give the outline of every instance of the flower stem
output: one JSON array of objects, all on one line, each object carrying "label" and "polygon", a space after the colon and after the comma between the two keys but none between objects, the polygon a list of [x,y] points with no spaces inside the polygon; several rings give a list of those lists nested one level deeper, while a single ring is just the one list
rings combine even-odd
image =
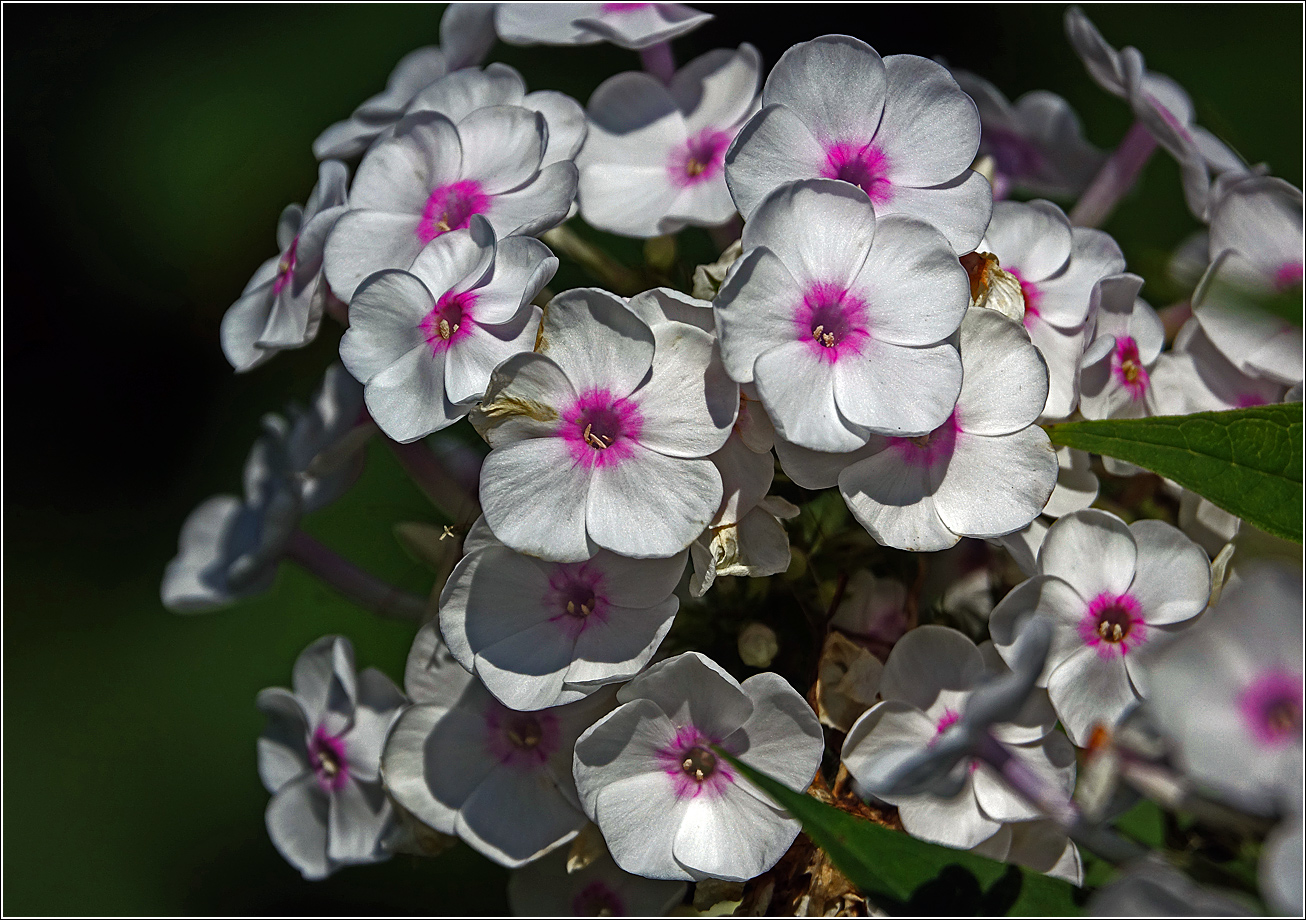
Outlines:
[{"label": "flower stem", "polygon": [[444,466],[429,447],[422,440],[404,445],[386,437],[386,444],[410,477],[437,509],[454,524],[471,524],[480,514],[477,498],[469,494],[458,481]]},{"label": "flower stem", "polygon": [[651,74],[665,84],[670,84],[675,71],[675,59],[669,41],[664,41],[640,50],[641,63],[645,71]]},{"label": "flower stem", "polygon": [[1157,145],[1150,131],[1140,121],[1135,121],[1115,151],[1107,160],[1069,214],[1071,224],[1081,227],[1097,227],[1106,221],[1122,198],[1135,184],[1141,172]]},{"label": "flower stem", "polygon": [[606,253],[586,241],[565,225],[544,232],[540,238],[557,253],[577,263],[591,275],[615,293],[626,296],[640,292],[644,287],[638,274],[620,264]]},{"label": "flower stem", "polygon": [[296,563],[353,602],[376,614],[395,619],[420,621],[426,613],[427,601],[391,585],[366,572],[302,530],[296,530],[291,536],[286,552],[286,558]]},{"label": "flower stem", "polygon": [[1146,856],[1147,850],[1122,837],[1109,828],[1085,821],[1077,805],[1062,792],[1032,770],[1003,744],[987,732],[975,747],[975,755],[997,770],[1007,785],[1053,820],[1057,822],[1076,843],[1092,851],[1104,859],[1115,864],[1131,862]]}]

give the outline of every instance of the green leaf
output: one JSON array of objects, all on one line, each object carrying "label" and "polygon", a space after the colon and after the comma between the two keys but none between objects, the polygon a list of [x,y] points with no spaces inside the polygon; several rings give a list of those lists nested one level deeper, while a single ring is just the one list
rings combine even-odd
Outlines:
[{"label": "green leaf", "polygon": [[1303,418],[1301,402],[1180,416],[1075,422],[1044,426],[1053,443],[1125,460],[1169,478],[1227,511],[1276,536],[1302,543],[1302,506]]},{"label": "green leaf", "polygon": [[836,865],[851,881],[894,913],[974,915],[1077,915],[1084,892],[1067,882],[970,853],[928,843],[853,816],[789,788],[718,748],[719,752],[745,776],[798,819],[806,832],[830,857]]}]

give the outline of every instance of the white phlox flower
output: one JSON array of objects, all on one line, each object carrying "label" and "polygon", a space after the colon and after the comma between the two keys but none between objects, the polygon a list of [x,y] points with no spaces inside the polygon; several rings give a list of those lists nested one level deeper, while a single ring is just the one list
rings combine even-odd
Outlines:
[{"label": "white phlox flower", "polygon": [[575,738],[612,705],[612,692],[603,690],[577,703],[536,712],[517,712],[502,705],[476,679],[447,657],[436,636],[432,623],[420,635],[410,658],[406,684],[415,691],[414,704],[398,719],[386,743],[381,765],[387,791],[402,808],[435,831],[456,836],[495,862],[511,868],[523,865],[570,841],[586,822],[577,802],[570,766]]},{"label": "white phlox flower", "polygon": [[580,700],[605,685],[629,680],[646,665],[669,630],[679,604],[674,592],[684,570],[687,552],[663,559],[631,559],[603,550],[581,563],[551,563],[516,553],[495,539],[481,518],[473,528],[471,548],[451,574],[440,598],[440,629],[455,659],[478,676],[500,701],[515,710],[536,710]]},{"label": "white phlox flower", "polygon": [[543,165],[549,132],[545,114],[517,105],[493,105],[474,109],[456,124],[440,112],[418,111],[399,120],[393,135],[374,146],[360,163],[348,200],[349,210],[340,218],[327,241],[325,272],[335,294],[348,302],[363,279],[383,269],[408,269],[425,246],[444,234],[469,227],[472,217],[479,215],[488,221],[499,241],[511,236],[535,236],[563,221],[575,196],[577,172],[569,159]]},{"label": "white phlox flower", "polygon": [[329,295],[322,271],[325,242],[339,217],[344,213],[348,170],[340,161],[329,160],[319,165],[319,179],[305,205],[291,204],[282,212],[277,229],[279,255],[266,261],[254,274],[239,299],[225,313],[219,330],[223,353],[238,372],[248,371],[270,360],[278,351],[300,347],[315,339]]},{"label": "white phlox flower", "polygon": [[[1094,286],[1103,278],[1125,271],[1125,259],[1114,239],[1100,230],[1073,227],[1061,209],[1050,202],[1038,200],[1030,202],[1000,202],[994,205],[992,220],[977,251],[995,254],[1000,265],[983,265],[980,274],[1010,275],[1019,285],[1020,320],[1049,367],[1049,390],[1042,416],[1052,419],[1066,418],[1078,405],[1081,360],[1092,331]],[[991,288],[998,279],[985,277],[978,279]],[[974,257],[968,256],[963,261],[975,267]],[[1017,311],[1000,309],[1009,316]]]},{"label": "white phlox flower", "polygon": [[1042,89],[1026,93],[1013,103],[992,83],[971,72],[953,68],[950,72],[960,87],[976,103],[981,123],[981,134],[978,156],[992,156],[995,167],[993,193],[996,200],[1006,199],[1013,190],[1039,196],[1069,199],[1082,193],[1103,163],[1106,155],[1083,138],[1081,122],[1064,98]]},{"label": "white phlox flower", "polygon": [[398,62],[388,79],[385,90],[360,104],[349,118],[329,126],[313,143],[313,153],[319,159],[334,158],[347,159],[362,153],[380,136],[393,127],[405,113],[409,104],[420,91],[453,71],[477,64],[485,57],[496,38],[493,25],[494,3],[451,3],[446,9],[440,23],[441,46],[423,46],[406,55]]},{"label": "white phlox flower", "polygon": [[336,500],[354,483],[362,469],[365,439],[375,430],[364,421],[362,390],[341,365],[332,364],[308,407],[288,406],[289,420],[271,412],[262,419],[263,432],[248,454],[243,474],[244,498],[223,494],[206,500],[189,515],[181,530],[179,551],[165,571],[161,592],[164,606],[175,612],[208,612],[265,591],[271,586],[279,563],[302,515],[319,509]]},{"label": "white phlox flower", "polygon": [[1072,741],[1082,747],[1094,725],[1101,723],[1110,728],[1141,696],[1134,673],[1138,666],[1138,650],[1182,629],[1207,606],[1211,584],[1210,562],[1202,549],[1169,524],[1154,520],[1141,520],[1129,525],[1107,512],[1089,508],[1060,518],[1050,529],[1038,554],[1038,574],[1014,588],[993,610],[989,626],[996,648],[1009,661],[1018,639],[1036,618],[1045,620],[1053,627],[1053,642],[1039,684],[1046,687],[1055,710]]},{"label": "white phlox flower", "polygon": [[879,218],[865,195],[845,182],[814,178],[780,187],[753,212],[742,237],[744,255],[733,267],[714,304],[726,369],[739,383],[753,383],[780,438],[813,450],[840,452],[862,447],[873,432],[903,436],[924,436],[947,420],[961,387],[961,363],[952,337],[969,303],[968,277],[946,239],[935,228],[902,214]]},{"label": "white phlox flower", "polygon": [[590,132],[575,162],[580,171],[578,198],[581,217],[594,227],[627,236],[651,237],[678,231],[687,225],[714,226],[729,221],[737,211],[725,181],[724,163],[726,151],[746,119],[756,110],[762,64],[756,48],[744,43],[737,51],[713,50],[678,69],[668,86],[646,72],[627,72],[608,79],[591,96],[587,111]]},{"label": "white phlox flower", "polygon": [[1179,415],[1265,405],[1284,401],[1290,389],[1278,381],[1244,373],[1215,346],[1196,318],[1191,318],[1181,328],[1170,349],[1159,356],[1148,378],[1157,415]]},{"label": "white phlox flower", "polygon": [[542,311],[530,303],[556,271],[558,261],[544,244],[525,236],[496,240],[488,220],[474,214],[468,228],[439,235],[418,253],[408,270],[382,270],[361,283],[350,304],[350,325],[341,342],[340,353],[345,366],[365,387],[366,405],[377,425],[392,439],[406,444],[448,426],[465,416],[485,391],[494,368],[511,356],[532,350]]},{"label": "white phlox flower", "polygon": [[717,746],[789,787],[805,791],[819,767],[823,750],[822,729],[807,702],[782,678],[768,671],[740,683],[701,653],[688,652],[652,666],[618,692],[619,707],[587,730],[575,744],[574,773],[584,811],[598,825],[617,864],[627,871],[650,878],[700,881],[709,877],[743,882],[771,868],[790,847],[800,828],[799,823],[748,782],[713,748]]},{"label": "white phlox flower", "polygon": [[1129,273],[1103,278],[1093,289],[1094,336],[1081,361],[1080,411],[1088,419],[1121,418],[1138,418],[1158,414],[1149,376],[1164,344],[1164,329],[1158,314],[1137,295],[1144,283],[1141,277]]},{"label": "white phlox flower", "polygon": [[1177,765],[1194,780],[1250,810],[1274,813],[1301,784],[1303,755],[1302,580],[1300,570],[1264,565],[1229,590],[1197,626],[1158,651],[1140,658],[1142,681],[1155,724],[1174,744]]},{"label": "white phlox flower", "polygon": [[870,199],[878,216],[904,215],[928,222],[940,230],[959,254],[972,250],[983,234],[991,210],[992,192],[985,178],[970,169],[980,142],[980,121],[975,105],[941,64],[913,55],[893,55],[883,59],[866,43],[846,35],[827,35],[789,48],[769,74],[761,97],[762,108],[742,129],[726,155],[726,179],[738,210],[749,219],[773,190],[792,181],[821,177],[841,180],[857,186]]},{"label": "white phlox flower", "polygon": [[560,849],[534,862],[513,871],[508,882],[508,903],[516,916],[573,916],[582,917],[605,916],[665,916],[683,901],[687,886],[684,882],[643,878],[622,870],[605,850],[587,866],[571,871],[569,853]]},{"label": "white phlox flower", "polygon": [[493,534],[514,550],[552,561],[582,562],[601,549],[636,558],[675,556],[707,527],[722,501],[721,475],[708,457],[726,443],[739,409],[738,387],[725,373],[714,338],[697,325],[672,319],[650,325],[617,296],[594,288],[562,292],[547,305],[535,352],[514,356],[495,370],[485,397],[470,418],[492,449],[483,466],[479,499]]},{"label": "white phlox flower", "polygon": [[1043,360],[1019,324],[993,311],[972,308],[961,324],[960,346],[963,371],[961,391],[947,420],[922,437],[871,437],[865,447],[845,454],[816,453],[779,441],[776,447],[783,467],[794,481],[807,488],[824,488],[835,483],[858,522],[881,544],[916,551],[939,551],[955,545],[962,536],[991,538],[1023,528],[1038,516],[1048,501],[1058,478],[1057,458],[1046,433],[1034,423],[1046,399],[1047,373]]},{"label": "white phlox flower", "polygon": [[907,590],[901,581],[889,578],[877,578],[870,570],[862,569],[854,573],[847,583],[843,598],[829,624],[873,652],[881,660],[885,659],[893,646],[905,633],[909,626],[906,612]]},{"label": "white phlox flower", "polygon": [[1056,450],[1058,466],[1057,479],[1050,497],[1039,516],[1023,529],[989,540],[1006,548],[1025,576],[1037,575],[1037,554],[1052,523],[1062,516],[1090,507],[1098,496],[1100,485],[1098,477],[1092,472],[1090,453],[1060,446]]},{"label": "white phlox flower", "polygon": [[[885,765],[936,747],[951,748],[956,737],[964,751],[974,742],[952,733],[943,746],[944,734],[964,717],[981,728],[971,700],[984,687],[990,694],[999,681],[1013,676],[988,643],[978,648],[959,631],[929,624],[910,631],[894,647],[887,660],[880,684],[881,699],[849,731],[841,756],[851,775],[867,792],[897,806],[904,828],[915,837],[954,847],[971,848],[995,836],[1007,823],[1033,821],[1046,817],[1040,808],[1012,790],[993,767],[967,756],[955,758],[955,767],[941,761],[949,782],[934,785],[939,792],[890,792],[880,784],[891,771]],[[1045,693],[1027,685],[1011,700],[1003,699],[999,707],[1005,720],[981,726],[1030,772],[1068,797],[1074,785],[1075,765],[1074,749],[1063,735],[1052,730],[1056,719]],[[991,698],[978,708],[993,708]]]},{"label": "white phlox flower", "polygon": [[268,720],[258,742],[259,776],[273,797],[266,810],[266,826],[276,850],[308,880],[323,879],[342,866],[375,862],[389,857],[385,844],[395,827],[394,813],[378,775],[385,736],[407,700],[390,679],[373,667],[355,674],[353,646],[340,636],[327,636],[310,645],[295,661],[292,691],[274,687],[259,692],[257,704]]},{"label": "white phlox flower", "polygon": [[1049,820],[1035,820],[1005,824],[991,837],[972,848],[972,852],[1000,861],[1021,866],[1082,886],[1084,878],[1083,861],[1078,848],[1069,838],[1066,832],[1057,822]]},{"label": "white phlox flower", "polygon": [[499,37],[507,43],[517,45],[587,45],[606,41],[626,49],[639,50],[686,34],[713,18],[712,14],[700,12],[686,5],[673,3],[500,3],[496,4],[495,25]]},{"label": "white phlox flower", "polygon": [[1193,314],[1214,346],[1243,373],[1291,386],[1303,380],[1303,329],[1256,306],[1256,298],[1301,292],[1303,272],[1303,201],[1301,191],[1274,177],[1255,177],[1233,184],[1216,204],[1211,217],[1210,250],[1211,264],[1193,296]]},{"label": "white phlox flower", "polygon": [[244,498],[226,494],[210,497],[191,512],[181,528],[178,553],[165,569],[161,592],[163,606],[177,613],[209,612],[270,589],[278,567],[302,513],[301,491],[290,470],[286,438],[289,428],[282,417],[271,415],[264,417],[265,433],[256,440],[244,467]]},{"label": "white phlox flower", "polygon": [[1117,50],[1108,44],[1097,29],[1078,7],[1070,7],[1065,14],[1066,35],[1094,81],[1105,90],[1128,101],[1135,116],[1162,148],[1175,157],[1181,168],[1185,198],[1192,213],[1200,219],[1207,219],[1212,198],[1210,191],[1212,174],[1233,173],[1240,176],[1248,171],[1246,164],[1226,145],[1207,130],[1195,124],[1194,106],[1188,94],[1170,77],[1147,70],[1141,52],[1132,47]]}]

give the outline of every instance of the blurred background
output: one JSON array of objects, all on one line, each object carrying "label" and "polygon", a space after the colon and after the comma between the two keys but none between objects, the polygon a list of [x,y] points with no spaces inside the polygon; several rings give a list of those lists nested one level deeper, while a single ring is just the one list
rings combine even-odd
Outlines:
[{"label": "blurred background", "polygon": [[[334,354],[340,331],[327,320],[317,343],[237,378],[218,349],[218,323],[257,266],[276,251],[273,231],[283,205],[305,199],[317,176],[309,145],[320,131],[380,88],[402,53],[437,41],[441,5],[5,6],[4,11],[4,910],[12,914],[315,913],[503,913],[506,873],[462,845],[433,861],[406,857],[306,884],[273,850],[263,828],[264,792],[255,772],[256,691],[288,683],[293,659],[312,639],[338,631],[354,641],[360,662],[400,679],[413,628],[373,618],[286,566],[270,594],[216,614],[183,618],[162,610],[157,588],[186,513],[211,493],[238,491],[242,465],[263,413],[310,395]],[[1012,98],[1037,87],[1063,94],[1081,115],[1090,141],[1112,148],[1129,125],[1128,107],[1093,84],[1063,37],[1061,6],[895,5],[711,6],[717,20],[675,44],[681,62],[714,47],[753,42],[769,68],[788,45],[834,31],[858,35],[882,52],[938,56],[987,77]],[[1085,7],[1110,43],[1140,47],[1150,68],[1176,78],[1195,99],[1199,122],[1298,187],[1302,169],[1302,9],[1297,5]],[[437,517],[384,451],[372,452],[360,485],[335,505],[306,520],[305,529],[386,579],[424,593],[432,577],[394,543],[393,523]],[[1178,294],[1161,277],[1167,255],[1196,225],[1183,206],[1177,167],[1162,151],[1109,224],[1158,308]],[[639,66],[634,54],[613,48],[524,49],[499,45],[490,56],[520,68],[531,89],[556,88],[584,100],[607,75]]]}]

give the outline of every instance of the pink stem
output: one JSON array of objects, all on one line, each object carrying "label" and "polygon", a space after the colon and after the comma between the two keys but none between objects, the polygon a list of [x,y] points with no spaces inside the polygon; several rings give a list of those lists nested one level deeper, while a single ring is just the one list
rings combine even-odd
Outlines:
[{"label": "pink stem", "polygon": [[295,530],[286,549],[286,558],[294,562],[353,602],[374,613],[391,618],[418,621],[424,618],[427,608],[426,600],[390,585],[358,567],[319,541],[300,530]]},{"label": "pink stem", "polygon": [[1069,214],[1072,225],[1083,227],[1097,227],[1106,221],[1122,198],[1135,184],[1141,172],[1157,145],[1150,131],[1140,122],[1135,121],[1116,150],[1107,160]]},{"label": "pink stem", "polygon": [[386,437],[386,444],[410,477],[438,510],[454,524],[470,524],[480,515],[477,498],[469,494],[452,474],[447,470],[429,447],[421,441],[405,444],[401,444]]},{"label": "pink stem", "polygon": [[641,63],[644,69],[665,84],[670,84],[675,71],[675,59],[668,40],[640,50]]}]

